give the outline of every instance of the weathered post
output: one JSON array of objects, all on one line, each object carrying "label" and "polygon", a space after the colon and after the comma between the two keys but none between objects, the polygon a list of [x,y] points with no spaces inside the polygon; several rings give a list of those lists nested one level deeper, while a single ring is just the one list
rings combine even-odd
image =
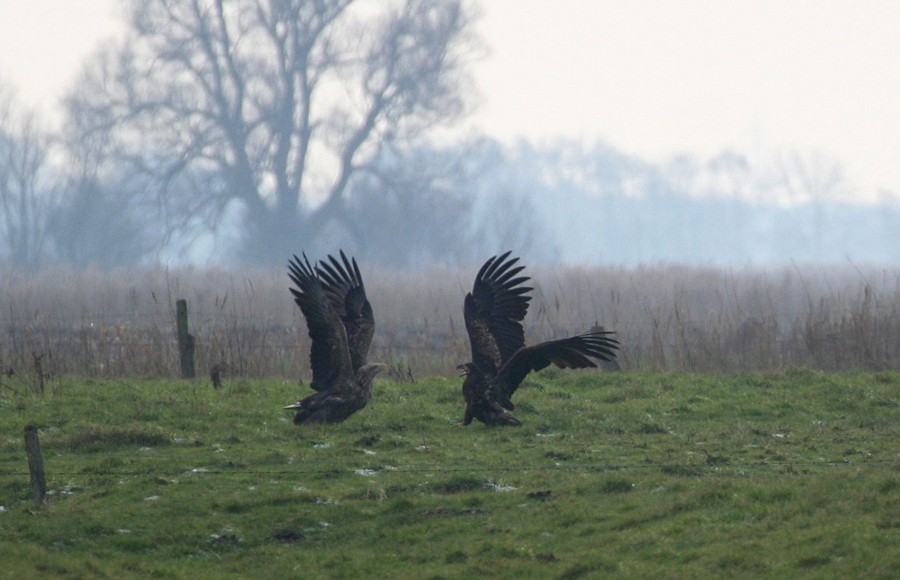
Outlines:
[{"label": "weathered post", "polygon": [[42,369],[41,358],[42,360],[43,355],[37,355],[36,353],[32,352],[36,377],[36,382],[37,392],[40,397],[43,397],[45,388],[45,376]]},{"label": "weathered post", "polygon": [[195,347],[194,336],[188,333],[188,315],[187,302],[183,298],[176,301],[176,316],[178,345],[180,360],[181,378],[195,378],[195,365],[194,361]]},{"label": "weathered post", "polygon": [[221,380],[221,376],[222,364],[214,364],[210,369],[210,376],[212,383],[214,389],[219,389],[222,385]]},{"label": "weathered post", "polygon": [[46,495],[46,483],[41,452],[38,437],[37,427],[33,426],[26,426],[24,430],[24,435],[26,450],[28,458],[31,481],[34,494],[35,501],[38,505],[44,503]]}]

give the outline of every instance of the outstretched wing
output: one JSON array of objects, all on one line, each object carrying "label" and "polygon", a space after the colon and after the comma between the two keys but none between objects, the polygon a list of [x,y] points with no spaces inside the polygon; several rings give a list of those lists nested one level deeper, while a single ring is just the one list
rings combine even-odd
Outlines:
[{"label": "outstretched wing", "polygon": [[520,349],[508,360],[498,372],[489,390],[489,397],[508,409],[514,409],[510,398],[529,372],[540,370],[552,364],[562,368],[586,368],[598,366],[589,357],[606,361],[614,359],[619,345],[618,341],[609,335],[615,334],[611,331],[594,330],[572,337],[548,341]]},{"label": "outstretched wing", "polygon": [[355,370],[366,364],[368,351],[373,338],[375,325],[372,307],[367,299],[364,284],[355,258],[348,260],[344,253],[340,251],[341,263],[332,255],[327,256],[330,263],[323,261],[318,263],[315,268],[330,302],[342,321],[346,331],[352,367]]},{"label": "outstretched wing", "polygon": [[313,375],[311,387],[317,391],[325,391],[337,385],[346,383],[353,375],[348,348],[348,342],[346,332],[338,314],[330,302],[316,272],[304,254],[302,262],[295,254],[293,261],[288,261],[289,276],[297,288],[289,288],[306,319],[309,336],[312,341],[310,360]]},{"label": "outstretched wing", "polygon": [[524,332],[521,322],[525,317],[531,297],[525,295],[533,288],[520,285],[531,279],[526,276],[516,277],[525,267],[514,266],[518,258],[507,259],[510,251],[499,256],[495,256],[486,261],[477,274],[472,291],[466,295],[464,303],[464,318],[470,341],[473,362],[481,368],[499,369],[515,352],[524,346]]}]

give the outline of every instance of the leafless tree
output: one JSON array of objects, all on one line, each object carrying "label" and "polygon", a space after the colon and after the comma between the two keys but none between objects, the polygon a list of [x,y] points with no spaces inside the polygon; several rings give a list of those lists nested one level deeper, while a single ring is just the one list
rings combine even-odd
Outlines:
[{"label": "leafless tree", "polygon": [[6,256],[12,266],[22,268],[38,267],[44,254],[44,248],[47,237],[47,221],[49,210],[54,201],[55,193],[49,182],[49,169],[48,158],[51,138],[43,128],[36,114],[23,108],[15,97],[15,92],[9,83],[0,83],[0,239],[5,248],[0,247],[0,253],[5,250]]},{"label": "leafless tree", "polygon": [[558,259],[554,241],[544,226],[536,217],[536,212],[532,199],[520,193],[507,190],[501,190],[490,198],[484,211],[481,216],[481,222],[476,225],[476,232],[483,246],[489,248],[513,248],[531,263],[539,263]]},{"label": "leafless tree", "polygon": [[782,198],[792,204],[841,202],[852,198],[853,190],[847,180],[840,162],[823,154],[817,153],[806,155],[796,152],[776,157],[773,177],[771,181],[771,187]]},{"label": "leafless tree", "polygon": [[136,265],[152,251],[156,245],[147,225],[138,218],[140,214],[137,209],[129,205],[128,200],[110,191],[99,180],[73,175],[65,186],[60,201],[50,212],[50,237],[53,242],[53,252],[56,259],[80,267],[91,265],[109,268]]},{"label": "leafless tree", "polygon": [[[387,147],[366,168],[352,186],[347,200],[348,232],[353,240],[339,240],[340,247],[353,247],[357,254],[368,260],[395,267],[407,267],[464,262],[470,258],[477,241],[471,226],[474,210],[474,195],[471,184],[480,178],[480,146],[466,143],[443,149],[418,146],[414,150],[399,152]],[[365,240],[366,244],[350,243],[357,240]]]},{"label": "leafless tree", "polygon": [[126,161],[145,178],[168,229],[214,228],[224,216],[239,212],[244,226],[243,258],[279,262],[319,234],[331,222],[345,222],[348,186],[385,143],[412,138],[439,122],[450,120],[465,112],[466,64],[476,43],[470,32],[471,12],[462,0],[385,0],[376,3],[350,0],[134,0],[129,5],[130,32],[122,44],[110,46],[89,61],[79,84],[66,103],[82,138],[101,139],[113,144],[117,164]]},{"label": "leafless tree", "polygon": [[811,209],[811,218],[805,229],[799,226],[794,233],[801,245],[806,247],[813,259],[825,259],[828,238],[833,234],[826,225],[829,206],[834,207],[837,203],[851,199],[854,191],[846,179],[842,165],[836,160],[820,153],[806,155],[795,152],[786,157],[782,156],[776,159],[772,187],[777,197],[785,200],[792,205],[808,205]]}]

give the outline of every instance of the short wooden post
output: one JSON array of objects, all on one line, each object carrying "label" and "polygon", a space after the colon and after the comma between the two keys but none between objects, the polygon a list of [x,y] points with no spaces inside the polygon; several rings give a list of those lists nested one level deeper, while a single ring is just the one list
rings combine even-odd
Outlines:
[{"label": "short wooden post", "polygon": [[34,367],[36,375],[37,383],[37,392],[40,397],[43,397],[44,393],[45,381],[45,376],[42,369],[41,358],[42,360],[43,355],[37,355],[36,353],[32,352],[34,363]]},{"label": "short wooden post", "polygon": [[212,383],[214,389],[218,389],[222,386],[221,379],[221,375],[222,365],[218,364],[214,364],[210,369],[210,376]]},{"label": "short wooden post", "polygon": [[195,345],[194,336],[188,333],[188,315],[187,302],[183,298],[176,301],[176,314],[178,345],[180,361],[181,378],[195,378],[195,364],[194,360],[195,350]]},{"label": "short wooden post", "polygon": [[37,427],[33,426],[26,426],[24,430],[25,445],[28,458],[31,481],[34,494],[35,502],[41,504],[45,502],[46,492],[46,482],[38,436]]}]

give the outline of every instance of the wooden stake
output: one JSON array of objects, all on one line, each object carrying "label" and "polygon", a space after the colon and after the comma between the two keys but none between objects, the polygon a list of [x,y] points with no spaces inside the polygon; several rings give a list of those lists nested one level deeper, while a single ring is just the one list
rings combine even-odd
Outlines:
[{"label": "wooden stake", "polygon": [[212,383],[214,389],[218,389],[222,386],[221,379],[221,374],[222,366],[219,364],[214,364],[210,369],[210,376]]},{"label": "wooden stake", "polygon": [[195,377],[195,365],[194,361],[195,347],[194,336],[188,333],[188,315],[187,302],[183,298],[176,301],[176,312],[177,332],[180,361],[181,377],[190,379]]},{"label": "wooden stake", "polygon": [[39,396],[43,397],[44,394],[45,378],[42,368],[41,360],[44,355],[37,355],[36,353],[32,352],[34,363],[34,367],[37,379],[37,391]]},{"label": "wooden stake", "polygon": [[24,430],[25,445],[28,458],[31,481],[34,493],[35,502],[41,504],[45,502],[46,492],[46,482],[38,436],[37,426],[26,426]]}]

